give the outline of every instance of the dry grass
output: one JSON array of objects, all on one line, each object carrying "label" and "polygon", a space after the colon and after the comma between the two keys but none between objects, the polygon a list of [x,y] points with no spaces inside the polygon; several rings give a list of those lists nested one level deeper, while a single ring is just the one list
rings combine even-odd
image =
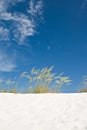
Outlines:
[{"label": "dry grass", "polygon": [[0,93],[5,93],[9,92],[5,89],[1,89],[3,90],[0,90]]},{"label": "dry grass", "polygon": [[59,93],[57,91],[50,88],[47,86],[39,85],[35,87],[34,92],[35,94],[42,93]]},{"label": "dry grass", "polygon": [[[25,91],[23,90],[22,92],[22,87],[20,88],[20,92],[19,91],[19,85],[22,79],[20,78],[24,78],[24,80],[26,80],[27,87],[28,86],[30,87],[26,89],[28,90],[24,93],[36,93],[34,94],[39,93],[58,93],[60,88],[65,84],[65,85],[69,85],[70,82],[71,84],[71,79],[70,81],[69,77],[63,76],[63,73],[60,73],[59,75],[52,72],[53,66],[49,68],[47,67],[46,67],[42,69],[38,69],[32,68],[33,69],[29,72],[31,73],[25,72],[24,72],[19,76],[18,77],[18,78],[11,80],[13,79],[4,80],[6,79],[1,78],[0,81],[0,85],[2,86],[2,90],[0,90],[0,92],[7,93],[23,93]],[[54,87],[52,90],[51,87],[54,82]],[[3,88],[4,86],[5,88],[5,89]],[[56,91],[55,89],[56,86]]]},{"label": "dry grass", "polygon": [[12,93],[17,94],[17,93],[16,89],[12,89],[14,90],[10,90],[9,93]]},{"label": "dry grass", "polygon": [[87,92],[87,88],[84,88],[80,90],[80,93],[86,93]]},{"label": "dry grass", "polygon": [[16,89],[9,90],[5,89],[1,89],[3,90],[0,90],[0,93],[12,93],[17,94],[17,93]]},{"label": "dry grass", "polygon": [[38,85],[40,86],[38,86],[34,89],[34,93],[49,93],[49,88],[46,86]]}]

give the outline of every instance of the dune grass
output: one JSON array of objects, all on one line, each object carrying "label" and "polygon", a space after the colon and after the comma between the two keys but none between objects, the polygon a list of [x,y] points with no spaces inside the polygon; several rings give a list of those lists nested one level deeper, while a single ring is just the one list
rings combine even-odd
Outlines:
[{"label": "dune grass", "polygon": [[84,88],[80,90],[80,93],[87,93],[87,88]]},{"label": "dune grass", "polygon": [[84,76],[83,76],[80,88],[81,88],[80,91],[80,93],[86,93],[87,91],[87,75],[86,75]]},{"label": "dune grass", "polygon": [[[34,94],[43,93],[59,93],[61,88],[64,86],[62,85],[69,85],[71,83],[71,79],[70,81],[69,77],[63,76],[63,73],[60,73],[59,75],[52,72],[53,68],[54,67],[47,68],[49,67],[46,67],[42,69],[37,69],[33,68],[30,72],[31,73],[25,72],[21,73],[16,80],[9,79],[7,80],[0,77],[0,93],[16,93],[14,94],[21,93],[36,93]],[[81,83],[79,87],[81,89],[78,92],[82,93],[87,92],[87,74],[85,77],[84,75]],[[19,84],[21,81],[22,80],[23,80],[26,79],[26,84],[27,88],[24,92],[22,91],[23,89],[21,86],[19,91],[18,87],[19,89]]]},{"label": "dune grass", "polygon": [[[53,66],[49,68],[47,67],[46,67],[42,69],[38,69],[32,68],[33,69],[29,72],[31,73],[25,72],[21,73],[16,80],[9,79],[7,80],[2,80],[4,79],[0,78],[0,86],[2,86],[0,90],[0,92],[9,93],[18,93],[19,82],[21,82],[21,80],[25,80],[25,79],[27,80],[26,85],[28,86],[26,91],[24,92],[27,93],[55,93],[59,92],[59,91],[63,85],[69,85],[71,83],[71,79],[70,81],[69,77],[63,76],[63,73],[57,74],[52,72],[53,68]],[[21,94],[22,92],[22,86],[20,92]]]}]

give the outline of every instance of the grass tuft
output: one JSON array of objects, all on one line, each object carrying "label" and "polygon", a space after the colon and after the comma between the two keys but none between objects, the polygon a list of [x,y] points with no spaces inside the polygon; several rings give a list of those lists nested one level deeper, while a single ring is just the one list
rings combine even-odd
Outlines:
[{"label": "grass tuft", "polygon": [[37,86],[34,90],[34,93],[49,93],[50,92],[48,87],[46,86],[41,85]]},{"label": "grass tuft", "polygon": [[80,93],[87,93],[87,88],[84,88],[80,90]]},{"label": "grass tuft", "polygon": [[[71,83],[71,79],[70,81],[69,77],[63,76],[63,73],[57,74],[52,72],[53,68],[53,66],[49,68],[47,67],[46,67],[42,69],[37,69],[33,68],[30,72],[31,73],[25,72],[24,72],[19,76],[17,78],[5,80],[2,78],[0,78],[0,85],[2,89],[1,91],[0,89],[0,92],[7,93],[23,93],[23,92],[27,93],[58,93],[60,89],[63,85],[69,85]],[[27,90],[26,89],[25,87],[25,90],[23,90],[24,88],[23,85],[20,89],[20,92],[19,91],[19,87],[21,84],[22,78],[24,82],[24,85],[26,81],[26,84]],[[5,86],[5,90],[4,88]],[[26,92],[25,91],[26,90],[27,91]]]}]

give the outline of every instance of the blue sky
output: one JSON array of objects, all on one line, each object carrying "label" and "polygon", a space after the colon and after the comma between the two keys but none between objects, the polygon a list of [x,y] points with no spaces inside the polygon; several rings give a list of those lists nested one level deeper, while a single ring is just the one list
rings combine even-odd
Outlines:
[{"label": "blue sky", "polygon": [[71,87],[65,88],[64,87],[64,92],[75,92],[78,88],[79,83],[80,83],[83,76],[87,74],[87,0],[53,0],[54,1],[48,0],[13,0],[15,1],[9,0],[1,0],[0,3],[0,75],[7,76],[17,75],[23,71],[29,71],[32,67],[41,68],[45,67],[46,66],[51,67],[49,66],[54,66],[54,70],[52,71],[59,73],[64,72],[66,76],[69,76],[72,81],[72,83]]}]

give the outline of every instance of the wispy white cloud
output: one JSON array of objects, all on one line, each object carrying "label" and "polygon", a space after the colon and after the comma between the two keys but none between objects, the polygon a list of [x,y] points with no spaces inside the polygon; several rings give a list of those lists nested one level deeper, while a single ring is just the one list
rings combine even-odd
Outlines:
[{"label": "wispy white cloud", "polygon": [[9,7],[10,6],[14,5],[20,2],[25,1],[23,0],[0,0],[0,12],[4,11],[8,11],[7,10]]},{"label": "wispy white cloud", "polygon": [[31,14],[31,15],[37,17],[35,16],[40,15],[41,17],[43,10],[43,2],[44,1],[40,0],[35,3],[35,2],[36,1],[32,0],[29,2],[29,8],[28,13]]},{"label": "wispy white cloud", "polygon": [[[31,0],[27,3],[29,4],[28,8],[25,8],[26,13],[22,12],[18,10],[16,10],[10,11],[10,8],[11,10],[13,6],[17,6],[17,4],[20,5],[22,1],[23,2],[28,1],[26,0],[0,0],[0,43],[4,43],[1,41],[8,41],[13,40],[17,41],[18,44],[20,44],[24,43],[24,40],[28,37],[35,35],[36,31],[38,18],[41,18],[43,9],[43,4],[42,0],[37,0],[37,2],[33,0]],[[0,71],[5,72],[9,72],[14,71],[17,67],[15,60],[16,61],[16,55],[14,59],[14,55],[12,58],[8,55],[11,55],[9,54],[5,51],[2,52],[0,47]],[[11,42],[7,42],[8,45]],[[17,55],[18,58],[20,56],[18,55]]]},{"label": "wispy white cloud", "polygon": [[8,41],[9,39],[9,30],[8,29],[3,27],[2,25],[0,28],[0,41],[5,40],[3,41]]},{"label": "wispy white cloud", "polygon": [[[0,27],[5,33],[5,36],[3,35],[4,33],[2,34],[1,33],[1,32],[0,30],[0,35],[1,35],[4,37],[6,36],[9,38],[10,33],[12,33],[13,37],[14,40],[18,41],[19,44],[21,44],[24,40],[25,39],[27,38],[25,37],[32,36],[35,34],[37,25],[36,22],[36,17],[41,16],[42,14],[42,10],[43,4],[42,0],[40,0],[36,2],[34,0],[30,0],[29,5],[29,9],[26,9],[26,10],[29,14],[30,15],[23,14],[25,13],[15,11],[14,13],[10,12],[8,12],[8,9],[12,6],[16,5],[18,2],[22,2],[25,0],[13,0],[15,1],[9,0],[0,0],[0,20],[4,20],[5,22],[10,21],[8,22],[12,21],[10,27],[9,26],[7,30],[6,26],[4,27],[6,28]],[[4,39],[4,38],[2,38],[3,41]],[[6,40],[6,37],[5,39]]]},{"label": "wispy white cloud", "polygon": [[84,0],[81,6],[81,9],[84,9],[87,5],[87,0]]},{"label": "wispy white cloud", "polygon": [[10,72],[15,70],[16,68],[16,66],[13,62],[13,60],[4,54],[0,53],[0,71],[3,72]]},{"label": "wispy white cloud", "polygon": [[48,52],[51,48],[51,46],[49,44],[47,47]]}]

